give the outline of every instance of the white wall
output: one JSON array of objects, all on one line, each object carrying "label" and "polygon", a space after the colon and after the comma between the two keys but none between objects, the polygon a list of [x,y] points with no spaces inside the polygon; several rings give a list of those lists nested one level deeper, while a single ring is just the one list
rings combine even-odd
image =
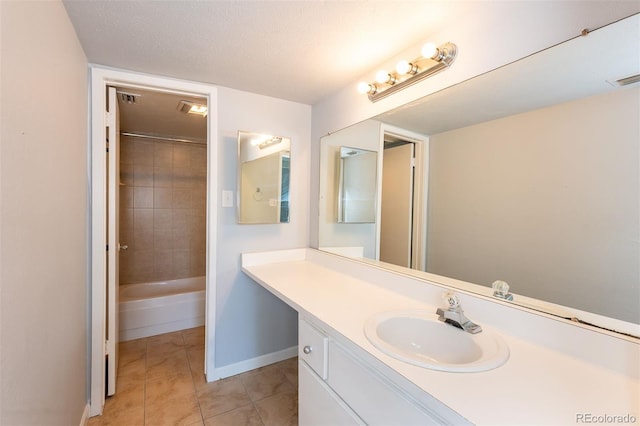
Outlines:
[{"label": "white wall", "polygon": [[0,424],[79,424],[87,401],[87,68],[87,61],[61,2],[8,2],[4,1],[0,3],[1,56],[0,237]]},{"label": "white wall", "polygon": [[[475,12],[458,17],[454,23],[438,33],[431,33],[426,28],[424,41],[433,40],[437,45],[449,41],[458,45],[459,53],[451,68],[375,103],[371,103],[366,96],[358,94],[355,89],[357,81],[313,106],[311,157],[311,216],[311,246],[318,247],[318,209],[320,146],[319,141],[322,136],[425,96],[538,51],[579,35],[583,28],[594,29],[640,11],[638,2],[619,0],[600,0],[596,1],[557,1],[477,2]],[[398,60],[415,57],[419,51],[420,45],[408,47],[399,45],[398,56],[387,61],[358,80],[372,81],[377,69],[392,69]]]},{"label": "white wall", "polygon": [[219,180],[218,197],[223,189],[237,191],[237,130],[285,136],[291,138],[290,223],[258,225],[237,225],[236,208],[223,208],[220,201],[218,214],[217,303],[216,343],[215,367],[220,368],[297,345],[297,313],[241,272],[240,253],[247,252],[308,246],[309,224],[309,156],[311,113],[310,106],[226,88],[219,88],[218,94],[219,112],[218,120],[219,138],[218,165]]},{"label": "white wall", "polygon": [[497,279],[508,282],[516,293],[640,324],[640,155],[638,118],[640,114],[640,88],[630,87],[605,94],[430,136],[429,215],[427,271],[441,275],[488,286]]},{"label": "white wall", "polygon": [[319,241],[320,247],[330,247],[334,246],[347,247],[363,247],[364,256],[375,259],[377,255],[376,228],[376,223],[337,223],[337,217],[338,159],[341,146],[363,149],[378,152],[380,147],[380,123],[372,120],[357,126],[352,126],[340,132],[326,136],[322,140],[321,144],[322,156],[322,169],[327,171],[320,176],[320,209],[317,221],[319,225],[319,232],[322,237]]}]

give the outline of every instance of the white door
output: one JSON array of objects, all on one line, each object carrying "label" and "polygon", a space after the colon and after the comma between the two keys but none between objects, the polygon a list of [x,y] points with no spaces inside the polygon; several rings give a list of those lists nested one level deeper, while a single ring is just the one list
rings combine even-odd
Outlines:
[{"label": "white door", "polygon": [[380,243],[380,261],[406,267],[412,267],[413,199],[414,173],[414,143],[409,143],[383,150],[383,162]]},{"label": "white door", "polygon": [[106,317],[106,329],[107,383],[107,395],[114,395],[116,388],[118,337],[119,271],[118,266],[120,246],[119,241],[119,192],[120,174],[119,167],[120,159],[119,116],[116,89],[109,86],[107,101],[107,176],[108,183],[107,196],[107,280],[106,297],[107,302]]}]

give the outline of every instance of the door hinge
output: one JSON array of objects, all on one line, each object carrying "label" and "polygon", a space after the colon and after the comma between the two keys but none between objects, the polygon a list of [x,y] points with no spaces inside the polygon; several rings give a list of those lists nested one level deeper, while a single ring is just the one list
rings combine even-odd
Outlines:
[{"label": "door hinge", "polygon": [[106,127],[110,127],[115,126],[115,115],[113,112],[109,111],[107,111],[105,115],[105,117]]},{"label": "door hinge", "polygon": [[109,246],[107,243],[106,247],[106,251],[109,251]]}]

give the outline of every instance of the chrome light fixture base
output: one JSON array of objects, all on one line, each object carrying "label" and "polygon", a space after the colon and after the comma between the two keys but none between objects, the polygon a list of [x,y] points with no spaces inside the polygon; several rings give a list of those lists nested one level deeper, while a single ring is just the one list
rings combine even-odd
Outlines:
[{"label": "chrome light fixture base", "polygon": [[388,84],[372,83],[371,86],[375,87],[375,91],[369,91],[367,94],[370,101],[375,102],[388,96],[398,91],[417,83],[428,77],[446,69],[452,64],[456,57],[457,53],[457,46],[452,43],[446,43],[437,47],[435,55],[429,58],[420,57],[410,62],[419,68],[417,73],[399,74],[395,72],[388,73],[393,79],[394,83]]}]

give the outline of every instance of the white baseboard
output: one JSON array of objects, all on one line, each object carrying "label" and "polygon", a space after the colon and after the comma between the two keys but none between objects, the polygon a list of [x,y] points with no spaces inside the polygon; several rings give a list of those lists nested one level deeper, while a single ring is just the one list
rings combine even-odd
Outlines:
[{"label": "white baseboard", "polygon": [[207,381],[214,381],[242,373],[281,361],[297,356],[298,350],[298,346],[293,346],[288,348],[236,363],[213,369],[213,373],[211,375],[207,375]]},{"label": "white baseboard", "polygon": [[83,411],[83,413],[80,421],[79,426],[86,426],[88,422],[90,415],[90,406],[88,402],[87,403]]}]

